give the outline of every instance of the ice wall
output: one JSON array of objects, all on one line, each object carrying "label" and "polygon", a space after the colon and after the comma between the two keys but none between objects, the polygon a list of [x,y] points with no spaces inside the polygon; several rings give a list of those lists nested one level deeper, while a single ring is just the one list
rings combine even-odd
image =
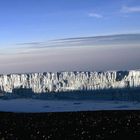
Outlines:
[{"label": "ice wall", "polygon": [[132,87],[136,87],[140,86],[140,70],[133,70],[129,71],[117,71],[97,72],[61,72],[53,73],[49,72],[41,73],[21,74],[0,75],[0,90],[6,92],[12,92],[12,89],[21,87],[24,88],[32,88],[32,89],[35,93],[50,92],[54,92],[76,90],[91,90],[102,89],[119,88]]}]

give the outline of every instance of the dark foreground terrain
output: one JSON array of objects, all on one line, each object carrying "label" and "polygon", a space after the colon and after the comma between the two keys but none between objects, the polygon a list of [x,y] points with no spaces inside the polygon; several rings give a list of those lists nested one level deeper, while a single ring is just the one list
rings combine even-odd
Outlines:
[{"label": "dark foreground terrain", "polygon": [[140,139],[140,111],[95,111],[91,112],[76,112],[54,113],[7,113],[1,112],[0,115],[0,140],[10,139],[11,140],[22,139],[26,140],[27,139],[36,139],[40,140],[42,139],[46,140],[53,139],[57,139],[62,140],[60,139],[71,140],[80,140],[107,139],[127,139],[125,138],[134,139]]}]

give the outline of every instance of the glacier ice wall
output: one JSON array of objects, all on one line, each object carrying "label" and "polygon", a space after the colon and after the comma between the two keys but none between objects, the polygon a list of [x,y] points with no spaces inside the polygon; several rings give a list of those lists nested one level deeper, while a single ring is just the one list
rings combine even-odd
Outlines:
[{"label": "glacier ice wall", "polygon": [[105,89],[116,88],[135,87],[139,87],[140,85],[140,70],[132,70],[130,71],[117,71],[97,72],[61,72],[53,73],[49,72],[41,73],[21,74],[16,74],[0,75],[0,90],[6,92],[12,92],[13,89],[22,87],[23,88],[32,88],[32,89],[35,93],[50,92],[68,91],[75,90],[88,90]]}]

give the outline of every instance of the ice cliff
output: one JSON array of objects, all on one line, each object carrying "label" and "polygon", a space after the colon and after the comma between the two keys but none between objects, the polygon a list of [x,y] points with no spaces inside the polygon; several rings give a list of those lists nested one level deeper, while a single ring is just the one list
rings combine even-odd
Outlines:
[{"label": "ice cliff", "polygon": [[0,90],[6,92],[12,92],[13,89],[22,87],[23,88],[32,88],[32,89],[35,93],[50,92],[68,91],[73,90],[88,90],[105,89],[116,88],[135,87],[139,87],[140,85],[140,70],[133,70],[129,71],[117,71],[97,72],[61,72],[53,73],[49,72],[41,73],[21,74],[0,75]]}]

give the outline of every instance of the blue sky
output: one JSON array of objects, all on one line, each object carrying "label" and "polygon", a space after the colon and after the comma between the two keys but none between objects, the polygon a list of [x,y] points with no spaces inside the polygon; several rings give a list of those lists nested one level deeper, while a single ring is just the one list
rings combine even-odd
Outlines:
[{"label": "blue sky", "polygon": [[[139,57],[139,50],[140,16],[140,0],[1,0],[0,3],[0,66],[1,68],[0,73],[22,72],[59,71],[68,70],[66,71],[81,70],[106,70],[129,69],[135,69],[140,67],[138,61],[134,63]],[[124,37],[120,35],[117,41],[112,36],[105,38],[100,42],[101,39],[87,38],[87,37],[98,36],[115,35],[118,34],[125,34]],[[123,61],[122,63],[120,59],[116,57],[121,53]],[[68,41],[61,42],[63,38],[68,38]],[[86,37],[79,40],[74,40],[78,37]],[[104,53],[104,57],[97,57]],[[124,58],[122,54],[128,53]],[[111,58],[110,64],[106,64]],[[134,34],[131,36],[127,36],[127,34]],[[116,54],[114,48],[118,50]],[[93,53],[96,57],[93,57]]]},{"label": "blue sky", "polygon": [[69,37],[90,36],[124,33],[136,33],[140,32],[140,0],[11,0],[2,0],[0,3],[0,40],[1,44],[8,44],[20,42],[45,41],[52,39],[65,38]]}]

